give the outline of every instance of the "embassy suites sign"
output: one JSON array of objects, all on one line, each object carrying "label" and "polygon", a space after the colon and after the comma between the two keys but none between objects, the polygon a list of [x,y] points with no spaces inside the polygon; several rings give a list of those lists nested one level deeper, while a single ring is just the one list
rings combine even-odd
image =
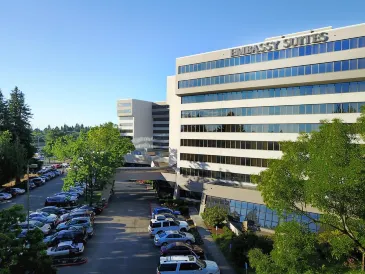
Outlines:
[{"label": "embassy suites sign", "polygon": [[298,37],[288,38],[282,40],[276,41],[271,41],[265,42],[255,45],[243,47],[239,48],[231,49],[231,57],[235,57],[243,55],[253,54],[266,52],[278,50],[280,43],[282,43],[284,48],[289,48],[299,46],[326,42],[328,39],[328,32],[323,32],[321,33],[317,33]]}]

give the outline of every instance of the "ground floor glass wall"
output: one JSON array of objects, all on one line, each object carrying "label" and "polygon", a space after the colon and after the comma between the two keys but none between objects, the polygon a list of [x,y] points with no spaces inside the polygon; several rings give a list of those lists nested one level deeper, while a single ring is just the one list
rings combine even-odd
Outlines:
[{"label": "ground floor glass wall", "polygon": [[[242,223],[244,221],[252,221],[258,226],[262,228],[273,229],[281,222],[290,221],[295,220],[308,226],[311,232],[316,232],[319,230],[319,226],[311,221],[309,218],[299,215],[289,214],[283,217],[279,216],[274,210],[272,210],[265,205],[229,199],[219,198],[220,197],[206,196],[206,207],[220,206],[226,209],[230,217],[233,221]],[[319,214],[309,212],[310,216],[315,219],[319,219]]]}]

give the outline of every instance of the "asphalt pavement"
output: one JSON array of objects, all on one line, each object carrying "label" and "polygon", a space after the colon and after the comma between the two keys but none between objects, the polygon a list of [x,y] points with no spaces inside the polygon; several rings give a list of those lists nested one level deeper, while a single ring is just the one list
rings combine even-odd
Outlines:
[{"label": "asphalt pavement", "polygon": [[[34,211],[43,207],[45,200],[48,196],[51,196],[56,193],[61,191],[63,184],[62,178],[65,177],[62,175],[57,177],[56,177],[45,183],[45,185],[36,188],[30,191],[30,211]],[[8,201],[0,202],[0,210],[8,208],[16,204],[22,204],[26,210],[27,206],[27,193],[15,197]]]},{"label": "asphalt pavement", "polygon": [[154,195],[151,191],[147,191],[145,186],[130,182],[119,182],[116,180],[114,189],[115,193],[108,206],[101,215],[97,216],[95,220],[95,233],[93,237],[87,244],[83,256],[88,257],[88,263],[77,266],[64,267],[60,268],[58,273],[63,274],[91,274],[106,273],[110,274],[115,273],[142,274],[155,273],[159,258],[159,248],[155,247],[147,231],[150,219],[150,204],[155,200]]}]

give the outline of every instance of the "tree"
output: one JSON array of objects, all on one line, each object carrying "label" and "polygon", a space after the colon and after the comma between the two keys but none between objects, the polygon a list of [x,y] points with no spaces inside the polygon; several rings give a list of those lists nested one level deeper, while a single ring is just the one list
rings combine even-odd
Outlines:
[{"label": "tree", "polygon": [[72,157],[71,166],[71,170],[65,179],[63,188],[67,189],[77,181],[86,182],[88,187],[86,197],[92,205],[93,199],[93,194],[95,187],[102,189],[110,182],[110,178],[115,174],[115,168],[123,165],[125,154],[134,149],[132,142],[127,138],[122,138],[116,126],[110,123],[91,128],[87,133],[82,131],[75,141],[71,138],[60,140],[54,147],[56,155]]},{"label": "tree", "polygon": [[[52,261],[46,254],[46,246],[43,242],[43,233],[39,230],[30,231],[27,233],[25,238],[17,238],[17,235],[20,233],[21,229],[16,229],[16,224],[19,222],[25,221],[25,215],[23,212],[23,207],[20,205],[16,205],[10,208],[0,211],[0,274],[17,273],[34,273],[39,274],[56,273],[55,269],[52,266]],[[10,230],[9,227],[15,227],[15,230]]]},{"label": "tree", "polygon": [[205,209],[206,210],[202,213],[202,217],[206,223],[210,226],[221,226],[226,219],[227,219],[228,215],[226,211],[223,207],[217,206],[212,206],[214,207],[209,207]]},{"label": "tree", "polygon": [[7,100],[6,101],[2,93],[1,88],[0,90],[0,132],[5,131],[10,129],[9,120],[9,108]]},{"label": "tree", "polygon": [[26,159],[32,158],[35,152],[35,149],[32,144],[32,136],[31,131],[30,120],[32,116],[31,111],[29,107],[25,102],[24,93],[17,88],[19,87],[15,87],[10,94],[10,98],[8,102],[9,107],[9,111],[10,131],[13,135],[13,140],[19,139],[20,144],[22,144],[26,151]]},{"label": "tree", "polygon": [[14,167],[14,162],[11,160],[14,155],[12,140],[12,136],[10,132],[8,131],[3,131],[5,132],[0,132],[0,182],[3,183],[7,182],[13,178],[14,178],[15,174]]},{"label": "tree", "polygon": [[[283,142],[281,146],[283,154],[282,158],[270,161],[269,168],[253,178],[257,184],[265,203],[281,215],[293,213],[304,216],[308,221],[320,224],[323,237],[330,245],[332,254],[338,257],[349,253],[356,249],[363,254],[365,253],[365,232],[363,228],[365,224],[365,163],[364,156],[357,134],[360,125],[345,124],[335,118],[331,123],[327,121],[322,121],[319,131],[308,134],[301,134],[296,142]],[[319,221],[306,211],[309,206],[316,208],[322,213]]]},{"label": "tree", "polygon": [[311,273],[316,273],[323,269],[324,263],[316,249],[317,242],[316,235],[300,224],[295,222],[287,222],[278,226],[275,232],[274,239],[274,247],[270,254],[265,254],[259,249],[253,249],[249,251],[249,255],[250,265],[255,269],[257,274],[271,274],[290,273],[294,274]]}]

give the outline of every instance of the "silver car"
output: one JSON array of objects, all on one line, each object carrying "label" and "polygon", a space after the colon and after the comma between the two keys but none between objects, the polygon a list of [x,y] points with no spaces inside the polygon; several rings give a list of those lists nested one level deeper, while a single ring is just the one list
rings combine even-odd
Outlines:
[{"label": "silver car", "polygon": [[195,239],[193,235],[189,233],[185,232],[175,231],[162,231],[164,232],[157,233],[154,238],[154,244],[157,246],[167,245],[167,244],[175,242],[183,242],[189,244],[195,243]]}]

